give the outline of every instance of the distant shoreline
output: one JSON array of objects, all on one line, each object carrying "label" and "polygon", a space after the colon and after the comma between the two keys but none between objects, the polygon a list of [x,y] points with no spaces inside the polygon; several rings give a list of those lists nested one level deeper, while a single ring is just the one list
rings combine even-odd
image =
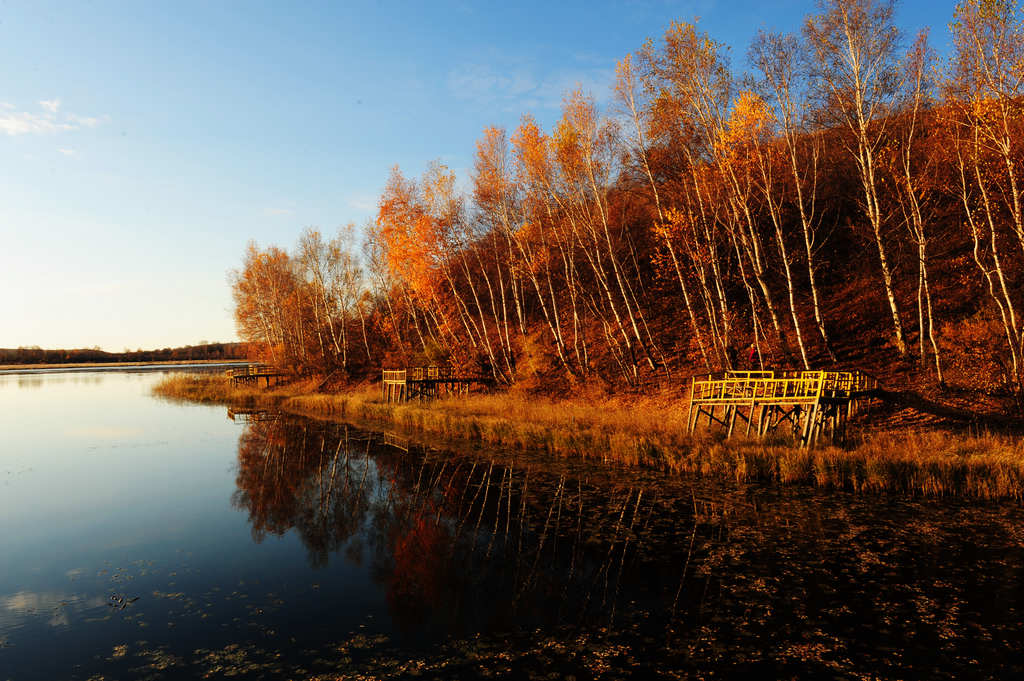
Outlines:
[{"label": "distant shoreline", "polygon": [[181,360],[122,362],[97,362],[63,363],[7,364],[0,364],[0,373],[6,374],[29,373],[39,373],[43,371],[57,371],[96,370],[109,369],[174,367],[183,366],[234,366],[248,364],[249,360],[229,360],[225,359],[207,360]]}]

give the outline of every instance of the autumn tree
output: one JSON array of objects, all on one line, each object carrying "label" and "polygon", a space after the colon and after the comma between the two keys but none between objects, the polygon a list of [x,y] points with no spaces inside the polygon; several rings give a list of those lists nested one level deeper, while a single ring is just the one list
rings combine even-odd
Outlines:
[{"label": "autumn tree", "polygon": [[551,142],[532,117],[526,116],[511,137],[514,182],[522,189],[522,215],[511,236],[516,247],[523,276],[529,281],[548,328],[559,362],[571,376],[585,376],[589,373],[590,361],[587,336],[582,317],[583,293],[575,261],[575,246],[565,230],[561,229],[557,216],[559,212],[556,184],[556,170]]},{"label": "autumn tree", "polygon": [[555,157],[562,182],[563,191],[558,196],[566,217],[598,287],[601,305],[614,323],[615,334],[608,334],[610,342],[622,347],[628,360],[628,373],[632,383],[638,380],[638,362],[646,361],[651,370],[664,363],[656,359],[657,349],[652,339],[633,287],[626,274],[613,236],[608,200],[617,152],[615,127],[613,122],[600,116],[592,100],[577,90],[566,96],[561,119],[556,125],[553,138]]},{"label": "autumn tree", "polygon": [[296,297],[297,283],[291,261],[287,253],[276,247],[270,247],[262,251],[255,242],[250,242],[247,246],[242,268],[229,274],[235,305],[235,316],[239,337],[248,342],[255,343],[262,347],[268,358],[275,363],[295,363],[304,359],[304,350],[301,346],[301,326],[298,322],[292,304]]},{"label": "autumn tree", "polygon": [[760,86],[772,103],[777,126],[784,146],[792,195],[791,203],[796,207],[815,322],[827,353],[832,361],[836,359],[823,316],[816,261],[817,250],[821,244],[821,222],[818,191],[822,150],[822,137],[809,120],[810,115],[808,91],[810,84],[804,47],[795,35],[760,32],[756,36],[747,55],[760,81]]},{"label": "autumn tree", "polygon": [[642,87],[632,55],[628,55],[617,64],[616,70],[615,93],[632,126],[632,142],[627,147],[642,169],[654,203],[656,221],[651,228],[660,238],[670,258],[689,318],[691,329],[706,368],[712,368],[706,344],[683,271],[684,267],[672,237],[672,230],[661,197],[658,184],[654,176],[650,160],[648,134],[652,125],[650,104],[648,94]]},{"label": "autumn tree", "polygon": [[1013,0],[965,0],[958,5],[952,26],[954,51],[945,75],[945,88],[959,179],[959,197],[973,246],[973,258],[984,280],[990,298],[998,310],[1004,331],[1009,358],[1007,378],[1019,394],[1024,393],[1022,346],[1024,335],[1019,314],[1020,302],[1017,294],[1021,261],[1017,249],[1024,253],[1024,220],[1021,179],[1023,155],[1021,137],[1024,132],[1024,14],[1019,3]]},{"label": "autumn tree", "polygon": [[[516,328],[520,337],[526,337],[526,320],[524,312],[524,291],[519,256],[522,250],[515,240],[516,228],[522,220],[520,192],[511,175],[509,145],[504,129],[491,127],[484,130],[483,136],[477,143],[472,179],[474,204],[478,212],[478,218],[484,226],[481,249],[488,252],[495,275],[493,287],[490,278],[486,280],[491,302],[491,313],[498,325],[498,339],[503,361],[510,379],[514,376],[514,350],[512,327]],[[478,256],[478,263],[485,269],[482,259]],[[496,302],[495,287],[500,305]]]},{"label": "autumn tree", "polygon": [[715,161],[716,148],[728,110],[732,88],[732,78],[722,54],[723,46],[699,31],[693,24],[674,22],[668,27],[660,44],[648,41],[638,54],[639,70],[647,104],[648,137],[664,148],[677,148],[682,157],[676,167],[679,179],[670,185],[672,200],[663,229],[669,239],[676,237],[695,271],[715,353],[720,365],[728,367],[732,340],[733,312],[728,298],[725,278],[728,248],[720,207],[726,200]]},{"label": "autumn tree", "polygon": [[899,60],[900,32],[893,22],[894,0],[820,0],[820,13],[807,18],[804,29],[813,62],[814,84],[824,96],[823,111],[835,122],[847,130],[847,149],[855,163],[861,187],[861,206],[877,247],[884,288],[891,312],[896,349],[902,357],[908,354],[886,240],[889,229],[882,204],[878,156],[880,148],[887,140],[887,120],[897,109],[900,94]]},{"label": "autumn tree", "polygon": [[[337,265],[337,256],[324,241],[317,230],[309,228],[301,236],[298,243],[297,252],[298,263],[307,279],[306,284],[308,299],[313,311],[315,328],[321,354],[330,364],[340,357],[342,366],[346,363],[334,322],[337,312],[334,305],[335,299],[332,294],[335,288],[334,275]],[[340,335],[344,336],[344,324],[340,329]]]},{"label": "autumn tree", "polygon": [[[927,32],[922,32],[918,36],[904,63],[905,102],[893,141],[888,147],[895,197],[917,251],[918,278],[917,301],[919,358],[923,367],[927,362],[926,337],[930,343],[938,382],[943,383],[941,355],[936,337],[936,328],[932,298],[932,285],[929,275],[929,208],[934,202],[935,194],[934,165],[939,162],[936,139],[929,139],[927,123],[933,120],[933,54],[928,44]],[[937,137],[933,122],[931,138]]]}]

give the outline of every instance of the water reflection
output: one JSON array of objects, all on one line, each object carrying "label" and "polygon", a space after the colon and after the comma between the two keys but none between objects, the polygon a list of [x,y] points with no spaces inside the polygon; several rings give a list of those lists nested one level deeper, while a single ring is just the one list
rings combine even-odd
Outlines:
[{"label": "water reflection", "polygon": [[100,597],[80,594],[59,592],[40,592],[22,591],[0,597],[0,631],[16,629],[33,619],[39,619],[51,627],[68,627],[74,617],[103,606],[106,602]]},{"label": "water reflection", "polygon": [[[383,445],[380,439],[344,426],[280,418],[250,422],[239,441],[238,487],[233,503],[248,513],[255,541],[294,530],[301,538],[311,563],[320,567],[337,558],[366,566],[385,590],[396,629],[410,637],[461,635],[562,623],[597,617],[610,625],[623,600],[661,601],[660,580],[623,580],[647,559],[643,545],[657,509],[642,489],[603,490],[560,473],[488,460]],[[658,565],[672,565],[685,556],[669,544],[659,547]],[[691,537],[696,516],[689,515]]]},{"label": "water reflection", "polygon": [[355,452],[347,427],[338,433],[323,425],[287,420],[252,421],[239,440],[237,490],[232,501],[235,506],[248,512],[254,540],[260,543],[267,534],[282,535],[293,528],[300,534],[313,566],[326,566],[329,557],[353,537],[366,521],[371,495],[379,494],[380,482],[369,456]]},{"label": "water reflection", "polygon": [[650,664],[735,673],[758,670],[791,675],[837,674],[857,662],[882,675],[917,673],[937,677],[996,663],[1020,672],[1024,645],[1016,632],[1024,597],[1018,587],[1024,571],[1020,512],[990,508],[942,506],[816,494],[686,485],[653,475],[546,464],[394,447],[395,439],[362,433],[347,426],[281,418],[250,422],[240,440],[236,506],[248,512],[255,539],[296,531],[314,566],[340,560],[365,567],[385,589],[396,643],[534,633],[516,640],[527,650],[537,647],[542,635],[570,636],[595,631]]},{"label": "water reflection", "polygon": [[228,421],[222,408],[178,404],[145,397],[159,374],[105,372],[96,385],[46,373],[43,390],[18,388],[16,376],[0,375],[0,628],[0,678],[26,680],[253,678],[455,678],[572,675],[578,678],[723,677],[1021,677],[1024,643],[1019,632],[1024,595],[1024,519],[1020,507],[865,497],[792,488],[781,490],[666,478],[660,474],[479,449],[451,452],[427,448],[398,434],[377,434],[262,410],[236,411]]},{"label": "water reflection", "polygon": [[37,389],[43,386],[44,381],[41,377],[23,376],[19,376],[17,380],[17,387],[20,389]]},{"label": "water reflection", "polygon": [[13,378],[13,384],[20,389],[33,389],[60,384],[88,385],[95,386],[103,383],[104,375],[96,373],[52,373],[46,372],[26,373],[11,371],[0,371],[0,382],[0,388],[6,383],[10,385]]}]

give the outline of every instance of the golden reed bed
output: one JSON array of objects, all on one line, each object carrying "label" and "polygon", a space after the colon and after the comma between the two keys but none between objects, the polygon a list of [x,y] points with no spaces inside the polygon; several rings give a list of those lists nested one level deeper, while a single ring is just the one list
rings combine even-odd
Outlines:
[{"label": "golden reed bed", "polygon": [[1024,499],[1024,440],[994,434],[973,436],[941,432],[875,433],[851,449],[827,446],[802,451],[785,439],[724,441],[718,430],[687,434],[685,404],[668,397],[625,397],[579,402],[550,399],[516,393],[477,395],[419,403],[384,404],[380,400],[378,388],[368,385],[340,394],[309,393],[312,384],[293,384],[270,390],[232,386],[224,376],[171,375],[154,388],[154,393],[165,398],[230,405],[273,406],[296,414],[335,417],[382,424],[448,439],[476,440],[505,448],[539,450],[558,456],[584,457],[622,464],[658,468],[669,472],[729,478],[740,482],[761,481],[785,484],[803,484],[861,492],[886,492],[939,497],[944,496],[986,499]]}]

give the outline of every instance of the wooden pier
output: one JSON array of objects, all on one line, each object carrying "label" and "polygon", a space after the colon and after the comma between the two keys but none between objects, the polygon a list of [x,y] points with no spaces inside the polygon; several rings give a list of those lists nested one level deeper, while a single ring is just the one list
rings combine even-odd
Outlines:
[{"label": "wooden pier", "polygon": [[860,372],[830,371],[777,372],[773,371],[729,371],[721,378],[694,379],[692,383],[687,425],[691,434],[704,416],[709,427],[716,422],[725,428],[728,438],[734,434],[738,419],[745,422],[744,434],[749,437],[752,431],[758,438],[789,427],[802,448],[813,446],[824,433],[833,441],[844,440],[849,418],[877,387],[877,380]]},{"label": "wooden pier", "polygon": [[230,378],[232,385],[237,386],[241,384],[251,384],[258,385],[260,379],[264,379],[266,388],[270,386],[271,379],[274,379],[275,384],[279,382],[290,374],[270,365],[262,364],[251,364],[244,367],[229,369],[224,373]]},{"label": "wooden pier", "polygon": [[441,394],[467,394],[472,385],[489,386],[494,384],[493,378],[481,376],[460,375],[454,367],[440,366],[426,366],[403,369],[383,369],[382,374],[382,400],[389,403],[436,397]]}]

